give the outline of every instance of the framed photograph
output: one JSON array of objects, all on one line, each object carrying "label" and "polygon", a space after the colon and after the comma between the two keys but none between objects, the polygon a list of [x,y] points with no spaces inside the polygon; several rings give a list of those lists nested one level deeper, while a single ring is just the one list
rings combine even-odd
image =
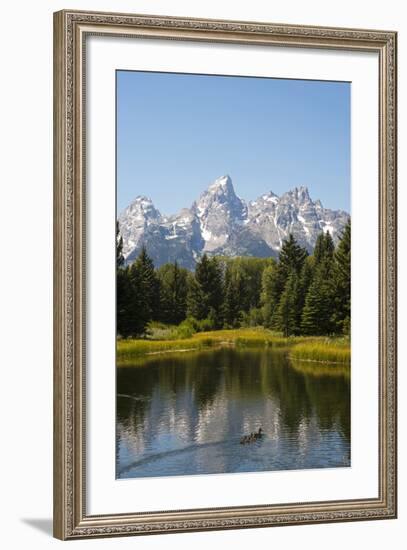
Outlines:
[{"label": "framed photograph", "polygon": [[396,518],[396,33],[390,31],[332,28],[60,10],[54,18],[54,535],[63,539]]}]

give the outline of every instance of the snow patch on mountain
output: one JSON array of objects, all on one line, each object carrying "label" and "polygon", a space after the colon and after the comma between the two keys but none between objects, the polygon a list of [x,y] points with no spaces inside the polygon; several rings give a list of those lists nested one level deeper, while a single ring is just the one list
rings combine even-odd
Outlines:
[{"label": "snow patch on mountain", "polygon": [[345,211],[325,209],[320,200],[312,201],[307,187],[301,186],[288,191],[279,197],[271,191],[247,203],[236,195],[230,176],[226,175],[215,180],[190,207],[182,210],[176,215],[165,217],[153,206],[152,200],[144,196],[137,197],[119,216],[119,226],[123,241],[123,254],[129,264],[137,257],[141,246],[145,245],[156,266],[171,261],[177,260],[179,264],[192,269],[203,253],[236,256],[241,255],[265,257],[277,256],[284,240],[292,233],[300,244],[312,252],[319,233],[329,231],[336,243],[349,218]]}]

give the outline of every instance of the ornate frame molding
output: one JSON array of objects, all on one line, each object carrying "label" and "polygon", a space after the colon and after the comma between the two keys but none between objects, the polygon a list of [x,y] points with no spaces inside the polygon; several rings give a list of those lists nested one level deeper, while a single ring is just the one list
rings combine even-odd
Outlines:
[{"label": "ornate frame molding", "polygon": [[[397,502],[396,447],[396,365],[397,359],[396,326],[396,244],[396,51],[397,33],[387,31],[313,27],[140,15],[69,11],[54,13],[54,535],[61,539],[257,527],[296,524],[395,518]],[[380,129],[379,134],[379,318],[379,497],[372,499],[293,504],[92,516],[86,515],[85,426],[85,328],[86,324],[85,267],[85,194],[83,100],[84,55],[85,39],[88,34],[106,34],[118,36],[147,37],[176,40],[191,40],[371,51],[379,54]]]}]

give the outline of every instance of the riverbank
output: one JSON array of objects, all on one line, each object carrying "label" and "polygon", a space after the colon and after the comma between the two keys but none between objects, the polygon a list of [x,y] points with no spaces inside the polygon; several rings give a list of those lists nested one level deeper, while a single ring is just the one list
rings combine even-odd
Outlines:
[{"label": "riverbank", "polygon": [[324,339],[305,342],[294,345],[290,353],[291,358],[303,361],[327,363],[350,364],[350,345],[349,341],[342,338],[334,339],[335,338]]},{"label": "riverbank", "polygon": [[166,353],[182,352],[226,346],[243,347],[270,347],[280,349],[286,349],[293,359],[324,363],[333,363],[350,364],[350,341],[346,338],[337,338],[302,336],[294,336],[286,338],[280,334],[263,328],[222,330],[197,333],[188,338],[165,340],[129,339],[117,341],[117,366],[130,366],[134,360],[138,360],[143,357]]}]

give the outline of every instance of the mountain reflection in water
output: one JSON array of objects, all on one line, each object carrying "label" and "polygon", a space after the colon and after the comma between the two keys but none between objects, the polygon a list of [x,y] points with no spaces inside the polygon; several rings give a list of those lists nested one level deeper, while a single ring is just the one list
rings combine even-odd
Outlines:
[{"label": "mountain reflection in water", "polygon": [[[250,349],[223,348],[219,349],[149,357],[143,366],[123,367],[117,369],[117,410],[116,477],[121,478],[302,469],[350,466],[350,383],[349,368],[336,365],[293,364],[283,351]],[[241,445],[240,440],[243,435],[256,431],[261,426],[265,436],[249,444]]]}]

